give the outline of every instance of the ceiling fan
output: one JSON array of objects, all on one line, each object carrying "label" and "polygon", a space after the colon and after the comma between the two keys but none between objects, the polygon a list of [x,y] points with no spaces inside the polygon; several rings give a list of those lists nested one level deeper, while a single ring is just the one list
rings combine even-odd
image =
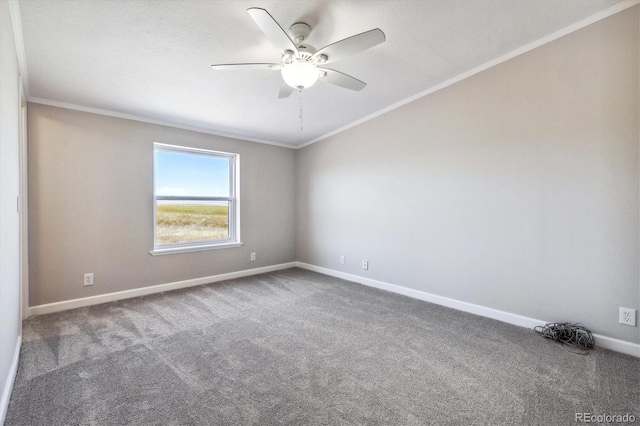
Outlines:
[{"label": "ceiling fan", "polygon": [[214,70],[262,69],[280,71],[284,80],[279,91],[278,98],[285,98],[289,96],[297,89],[301,90],[312,86],[318,80],[354,91],[362,90],[366,86],[364,82],[346,74],[322,66],[363,51],[385,41],[385,34],[378,28],[358,34],[328,45],[318,50],[304,42],[308,37],[311,31],[310,26],[303,22],[294,23],[289,29],[291,38],[267,11],[261,8],[249,8],[248,12],[258,26],[274,45],[282,54],[281,63],[244,63],[211,65]]}]

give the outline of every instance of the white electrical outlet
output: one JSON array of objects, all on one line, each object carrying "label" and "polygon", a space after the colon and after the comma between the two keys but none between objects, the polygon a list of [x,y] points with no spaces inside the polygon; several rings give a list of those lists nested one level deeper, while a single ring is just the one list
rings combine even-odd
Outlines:
[{"label": "white electrical outlet", "polygon": [[346,256],[342,255],[340,257],[340,264],[345,264],[345,257]]},{"label": "white electrical outlet", "polygon": [[90,286],[94,285],[94,274],[92,273],[87,273],[85,274],[84,275],[84,286]]},{"label": "white electrical outlet", "polygon": [[250,261],[255,261],[256,259],[256,254],[255,252],[251,252],[250,257]]},{"label": "white electrical outlet", "polygon": [[363,260],[362,266],[363,270],[368,270],[368,266],[369,266],[368,260]]},{"label": "white electrical outlet", "polygon": [[631,326],[636,326],[636,311],[635,309],[620,307],[619,310],[619,323]]}]

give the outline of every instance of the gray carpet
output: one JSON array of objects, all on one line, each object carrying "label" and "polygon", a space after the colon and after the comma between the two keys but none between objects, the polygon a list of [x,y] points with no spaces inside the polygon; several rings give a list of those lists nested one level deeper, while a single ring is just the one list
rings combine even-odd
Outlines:
[{"label": "gray carpet", "polygon": [[597,348],[587,356],[577,355],[527,329],[464,313],[300,269],[288,270],[32,318],[24,323],[24,338],[19,367],[5,425],[430,425],[573,425],[576,412],[618,414],[633,413],[640,424],[640,359]]}]

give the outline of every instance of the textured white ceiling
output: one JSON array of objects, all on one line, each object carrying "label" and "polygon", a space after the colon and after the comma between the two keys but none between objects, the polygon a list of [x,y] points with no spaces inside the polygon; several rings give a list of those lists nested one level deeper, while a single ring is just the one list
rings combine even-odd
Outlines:
[{"label": "textured white ceiling", "polygon": [[[618,4],[620,0],[462,1],[275,1],[145,0],[19,0],[30,97],[182,124],[251,140],[262,140],[292,146],[298,146],[332,132],[474,68]],[[300,129],[300,100],[297,93],[286,99],[277,99],[281,78],[279,72],[258,70],[234,72],[212,71],[210,64],[244,62],[280,62],[280,54],[258,28],[245,10],[250,7],[265,7],[285,30],[294,22],[307,22],[313,29],[307,43],[319,48],[346,37],[374,28],[385,31],[387,42],[330,66],[368,83],[364,90],[356,93],[320,82],[302,93],[304,131]]]}]

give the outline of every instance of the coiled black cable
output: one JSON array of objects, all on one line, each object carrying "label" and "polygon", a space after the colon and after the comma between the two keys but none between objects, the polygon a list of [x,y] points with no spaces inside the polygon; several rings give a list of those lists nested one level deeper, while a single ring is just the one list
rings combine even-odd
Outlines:
[{"label": "coiled black cable", "polygon": [[592,333],[581,324],[577,323],[548,323],[544,326],[538,326],[534,327],[535,331],[545,337],[561,343],[565,345],[573,346],[583,351],[577,353],[585,354],[596,346]]}]

